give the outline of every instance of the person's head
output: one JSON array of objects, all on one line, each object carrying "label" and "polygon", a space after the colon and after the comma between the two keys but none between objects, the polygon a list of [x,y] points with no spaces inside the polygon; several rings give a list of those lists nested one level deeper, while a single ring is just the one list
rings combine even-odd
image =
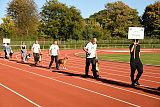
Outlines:
[{"label": "person's head", "polygon": [[97,40],[98,39],[94,38],[92,40],[92,44],[96,44]]},{"label": "person's head", "polygon": [[9,45],[9,43],[6,44]]},{"label": "person's head", "polygon": [[53,41],[53,44],[56,45],[57,45],[57,41]]},{"label": "person's head", "polygon": [[22,41],[22,45],[25,45],[24,41],[23,43]]},{"label": "person's head", "polygon": [[137,39],[133,41],[137,43],[135,44],[139,44],[139,40]]},{"label": "person's head", "polygon": [[38,40],[35,40],[35,43],[38,44]]}]

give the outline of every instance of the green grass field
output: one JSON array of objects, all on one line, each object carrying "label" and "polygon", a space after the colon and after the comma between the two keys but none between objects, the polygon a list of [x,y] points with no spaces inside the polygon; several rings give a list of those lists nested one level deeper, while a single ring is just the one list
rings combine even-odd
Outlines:
[{"label": "green grass field", "polygon": [[[141,54],[140,58],[143,64],[156,65],[160,66],[160,53],[141,53]],[[130,54],[105,54],[103,55],[98,55],[98,58],[102,60],[116,61],[125,62],[129,62],[130,60]],[[86,56],[84,55],[78,55],[84,57]]]}]

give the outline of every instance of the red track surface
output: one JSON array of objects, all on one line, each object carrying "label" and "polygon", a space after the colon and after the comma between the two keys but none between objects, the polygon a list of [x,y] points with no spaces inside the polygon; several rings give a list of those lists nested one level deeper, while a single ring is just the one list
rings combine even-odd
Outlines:
[{"label": "red track surface", "polygon": [[[144,65],[144,72],[139,82],[143,85],[134,89],[130,87],[130,67],[128,63],[124,63],[105,61],[100,61],[101,78],[96,80],[91,78],[83,78],[85,65],[85,60],[86,59],[74,56],[74,53],[81,54],[82,50],[61,50],[61,57],[67,56],[69,59],[67,63],[67,70],[56,70],[52,69],[52,70],[47,69],[50,61],[50,57],[48,56],[46,51],[43,52],[43,59],[42,63],[37,67],[33,66],[33,59],[26,63],[20,63],[20,53],[14,53],[13,59],[7,60],[2,58],[3,54],[1,54],[0,63],[0,107],[30,107],[34,106],[53,107],[127,107],[132,106],[155,107],[160,107],[160,91],[155,90],[160,86],[160,67],[150,66]],[[115,52],[110,52],[114,50],[107,49],[109,50],[98,50],[98,53],[103,54],[115,54]],[[152,50],[149,52],[160,52],[160,50]],[[116,52],[119,53],[127,53],[125,52]],[[90,72],[91,76],[93,74]],[[126,51],[125,49],[122,51]]]}]

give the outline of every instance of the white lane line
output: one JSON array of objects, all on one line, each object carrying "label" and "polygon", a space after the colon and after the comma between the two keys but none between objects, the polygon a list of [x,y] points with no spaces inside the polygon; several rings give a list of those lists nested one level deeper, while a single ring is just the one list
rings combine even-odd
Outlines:
[{"label": "white lane line", "polygon": [[99,95],[112,99],[117,101],[122,102],[126,104],[131,105],[137,107],[142,107],[140,106],[129,102],[116,98],[115,98],[111,96],[106,95],[98,92],[87,89],[79,86],[75,85],[62,81],[49,77],[35,73],[25,70],[11,66],[0,63],[1,65],[8,66],[8,67],[16,69],[22,71],[35,75],[45,78],[56,81],[57,82],[61,83],[74,87],[78,88],[82,90],[86,91]]},{"label": "white lane line", "polygon": [[[117,87],[110,85],[102,83],[89,80],[77,77],[73,77],[73,76],[71,77],[75,78],[86,81],[98,84],[111,87],[114,88],[125,91],[137,94],[148,97],[153,98],[159,100],[160,100],[160,98],[155,97],[145,94],[140,93],[133,91],[125,89],[118,87]],[[114,79],[112,78],[107,78],[110,79]],[[124,82],[124,81],[123,80],[123,82]]]},{"label": "white lane line", "polygon": [[[73,54],[73,55],[76,55],[80,53],[83,53],[83,52],[78,52]],[[149,69],[148,67],[146,69],[148,70],[151,70],[151,69]],[[121,65],[121,67],[123,66]],[[117,66],[119,66],[117,65]],[[77,58],[78,58],[78,57]],[[107,61],[106,61],[107,62]],[[125,67],[125,66],[124,66]],[[152,69],[153,70],[153,69]],[[157,70],[157,69],[156,70]]]},{"label": "white lane line", "polygon": [[[99,83],[99,82],[91,81],[86,79],[82,79],[87,81],[92,82],[100,85],[108,86],[112,88],[115,88],[115,89],[120,89],[120,90],[126,91],[131,93],[134,93],[139,95],[146,96],[146,97],[150,97],[150,98],[157,99],[157,100],[160,100],[160,98],[154,97],[154,96],[150,96],[151,95],[143,94],[143,93],[135,92],[135,91],[128,90],[123,88],[116,87],[111,85],[108,85],[103,83]],[[108,78],[108,77],[106,79],[110,79],[115,81],[120,81],[121,82],[127,83],[130,84],[129,82],[126,82],[126,81],[117,80],[118,79]],[[74,72],[74,73],[79,73],[79,71],[74,71],[74,70],[68,70]],[[49,70],[46,70],[41,68],[38,68],[36,67],[37,69],[40,69],[45,71],[49,71]],[[74,78],[77,78],[78,79],[77,77],[74,77],[72,76]],[[24,66],[27,66],[27,65],[24,65]],[[61,74],[61,73],[58,73],[58,74]],[[14,63],[13,61],[12,63]],[[149,87],[148,85],[147,87]],[[5,60],[8,61],[8,60]],[[80,78],[79,78],[80,79]]]},{"label": "white lane line", "polygon": [[[122,77],[129,78],[129,76],[126,76],[118,74],[108,73],[107,72],[104,74],[114,75]],[[160,82],[155,81],[151,80],[141,79],[141,80],[150,82],[157,83],[159,84]],[[81,68],[72,66],[68,66],[71,67],[79,69],[83,69]],[[73,64],[79,66],[81,65],[78,64]],[[46,61],[49,61],[47,60],[43,59]],[[45,63],[47,62],[42,62]],[[44,64],[43,63],[43,65],[44,65]]]},{"label": "white lane line", "polygon": [[1,86],[5,88],[19,96],[26,100],[34,105],[38,107],[42,107],[39,105],[27,98],[13,90],[4,85],[0,83]]}]

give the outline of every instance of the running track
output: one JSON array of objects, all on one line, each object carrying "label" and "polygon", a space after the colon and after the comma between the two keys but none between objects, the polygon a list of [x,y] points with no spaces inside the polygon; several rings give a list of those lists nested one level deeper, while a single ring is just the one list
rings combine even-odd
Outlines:
[{"label": "running track", "polygon": [[[160,91],[156,90],[160,85],[160,67],[144,65],[144,72],[139,82],[140,82],[141,86],[134,89],[130,87],[130,67],[128,63],[123,63],[107,61],[100,61],[101,78],[96,80],[92,78],[83,78],[85,65],[85,59],[73,55],[76,54],[85,54],[80,50],[61,50],[61,58],[66,56],[69,58],[67,64],[67,70],[57,70],[53,69],[51,70],[47,69],[51,58],[47,55],[47,51],[43,51],[43,59],[42,63],[37,67],[33,66],[33,59],[26,63],[20,63],[20,52],[14,53],[13,59],[7,60],[2,58],[4,54],[1,54],[0,63],[0,107],[32,107],[36,106],[40,107],[128,107],[132,106],[141,107],[160,107]],[[107,50],[98,50],[98,54],[113,54],[112,51],[114,51],[109,49]],[[160,50],[144,50],[144,52],[160,52]],[[117,50],[115,50],[119,53],[123,53]],[[124,48],[124,54],[126,50]],[[89,75],[92,75],[91,71]],[[55,66],[55,64],[52,65]]]}]

